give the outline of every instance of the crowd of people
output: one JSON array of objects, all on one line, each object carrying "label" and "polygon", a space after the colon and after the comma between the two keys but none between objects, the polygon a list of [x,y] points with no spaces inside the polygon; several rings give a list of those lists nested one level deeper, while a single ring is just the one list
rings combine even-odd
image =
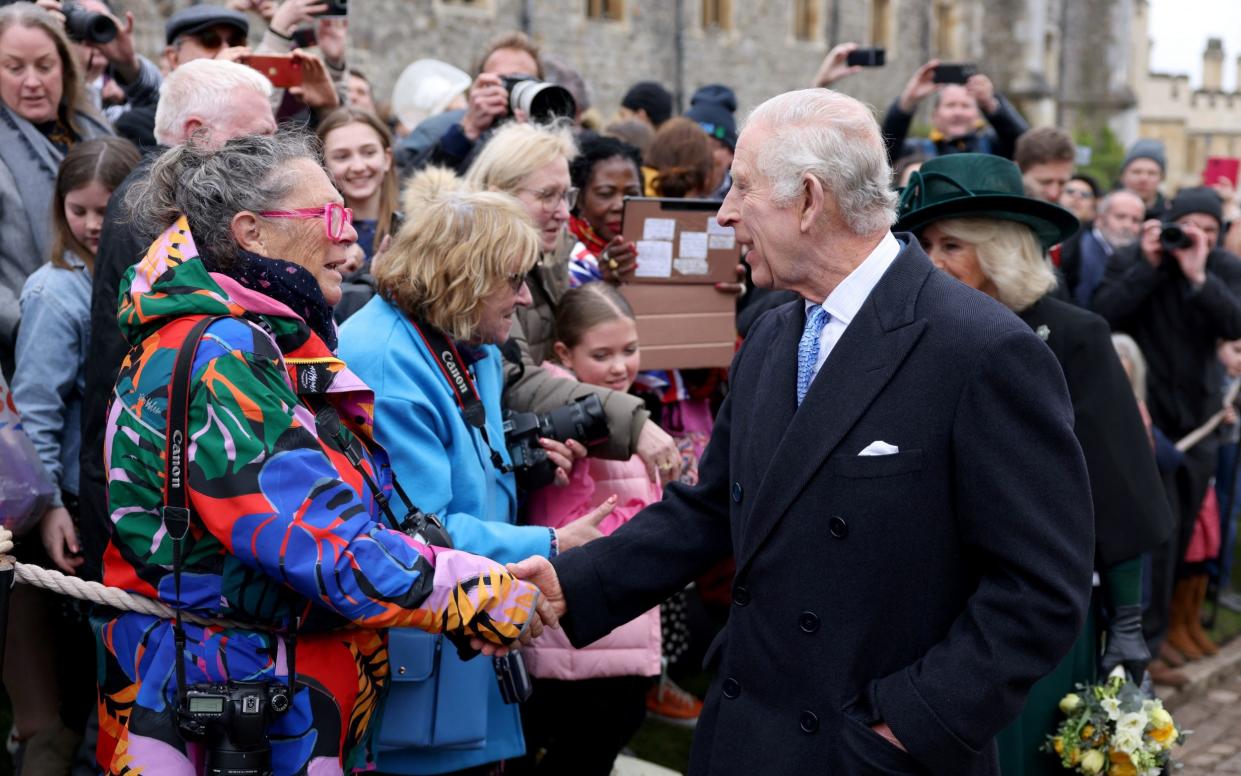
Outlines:
[{"label": "crowd of people", "polygon": [[[319,0],[248,0],[191,6],[170,16],[158,64],[135,51],[133,17],[102,0],[41,0],[0,6],[0,427],[20,423],[52,488],[15,548],[18,559],[168,603],[190,620],[80,604],[21,584],[10,597],[2,679],[14,713],[8,744],[20,774],[192,774],[241,752],[280,774],[608,774],[648,715],[697,728],[690,773],[1053,774],[1062,765],[1043,749],[1063,694],[1120,666],[1136,681],[1183,685],[1182,665],[1218,651],[1202,623],[1214,606],[1241,607],[1230,578],[1236,541],[1241,333],[1241,199],[1230,181],[1166,191],[1163,145],[1136,139],[1112,182],[1077,173],[1078,146],[1063,127],[1032,127],[983,72],[940,84],[937,59],[921,65],[882,115],[844,94],[855,43],[834,46],[803,89],[771,97],[740,123],[736,93],[722,83],[699,87],[682,116],[665,85],[639,80],[608,119],[579,72],[517,31],[496,37],[478,55],[473,74],[426,58],[408,65],[386,104],[348,58],[347,21]],[[713,287],[735,309],[739,347],[731,368],[643,369],[638,319],[622,289],[644,257],[623,226],[627,198],[710,200],[743,253],[736,278]],[[190,695],[262,692],[261,742],[248,747],[217,718],[196,730]],[[572,408],[602,422],[592,439],[510,440],[520,418]],[[513,106],[512,78],[547,80],[571,95],[570,110],[551,121]],[[70,37],[66,13],[96,13],[116,30],[106,42]],[[255,56],[289,63],[297,83],[275,87]],[[704,699],[678,685],[703,667],[712,677]],[[911,137],[916,114],[929,99],[930,137]]]}]

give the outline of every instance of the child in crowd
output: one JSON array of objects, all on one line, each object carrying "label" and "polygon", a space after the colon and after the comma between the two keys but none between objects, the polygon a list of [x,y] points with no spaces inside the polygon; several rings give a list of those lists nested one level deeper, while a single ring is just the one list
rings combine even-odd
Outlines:
[{"label": "child in crowd", "polygon": [[[28,434],[57,492],[38,527],[41,543],[28,539],[18,545],[18,559],[74,575],[83,561],[76,527],[82,398],[84,394],[84,363],[90,343],[91,274],[110,194],[139,162],[138,152],[130,142],[108,137],[74,144],[61,163],[53,192],[51,259],[27,279],[20,296],[21,320],[16,346],[16,369],[12,387],[13,399]],[[68,769],[94,698],[94,643],[86,622],[56,596],[24,585],[13,590],[8,631],[8,651],[4,681],[14,706],[15,739],[24,744],[23,761],[44,763],[50,773]]]},{"label": "child in crowd", "polygon": [[[522,709],[530,772],[541,774],[610,774],[616,756],[640,726],[645,716],[645,695],[661,668],[660,616],[654,608],[582,650],[573,648],[562,631],[549,629],[524,653],[536,690]],[[555,351],[559,366],[547,362],[544,367],[579,381],[623,392],[631,387],[639,369],[639,348],[635,319],[628,304],[612,284],[592,282],[567,291],[557,309]],[[567,485],[535,490],[527,507],[531,522],[556,528],[579,518],[613,494],[618,496],[617,507],[597,526],[604,535],[610,534],[644,507],[661,499],[660,487],[649,478],[645,464],[637,455],[624,462],[589,458],[577,460]]]}]

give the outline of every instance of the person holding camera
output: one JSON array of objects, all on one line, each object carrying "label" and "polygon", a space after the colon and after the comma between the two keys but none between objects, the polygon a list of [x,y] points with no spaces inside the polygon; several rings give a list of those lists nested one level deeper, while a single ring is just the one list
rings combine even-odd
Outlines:
[{"label": "person holding camera", "polygon": [[[1217,246],[1222,226],[1222,205],[1218,194],[1208,187],[1183,188],[1168,206],[1164,220],[1146,220],[1138,244],[1114,252],[1092,301],[1092,309],[1107,319],[1113,329],[1133,336],[1148,362],[1148,406],[1153,424],[1176,441],[1203,424],[1221,407],[1222,391],[1215,362],[1217,341],[1241,338],[1241,258]],[[1172,662],[1179,656],[1167,653],[1164,641],[1171,623],[1190,614],[1172,609],[1173,592],[1198,513],[1216,466],[1218,439],[1211,434],[1186,451],[1181,466],[1165,481],[1179,524],[1171,539],[1154,552],[1152,567],[1152,595],[1143,626],[1153,654],[1162,654]]]},{"label": "person holding camera", "polygon": [[50,255],[52,198],[56,173],[65,153],[80,140],[113,135],[112,129],[90,103],[82,84],[80,66],[62,26],[50,12],[24,1],[0,8],[0,102],[0,372],[12,377],[16,330],[20,319],[19,294],[28,276]]},{"label": "person holding camera", "polygon": [[114,528],[105,556],[104,583],[160,600],[178,610],[173,623],[144,613],[95,613],[101,667],[99,765],[105,773],[195,774],[204,766],[214,772],[340,773],[370,765],[373,725],[392,676],[386,660],[387,628],[412,627],[446,635],[450,652],[469,654],[486,643],[504,651],[541,633],[538,595],[490,560],[447,548],[438,521],[418,510],[393,474],[387,454],[373,437],[373,392],[334,354],[337,336],[330,309],[340,299],[340,266],[357,234],[307,135],[234,138],[215,150],[191,143],[167,150],[130,192],[138,229],[161,232],[122,286],[119,318],[124,336],[135,345],[120,372],[109,412],[107,497]]},{"label": "person holding camera", "polygon": [[[1012,159],[1018,137],[1030,128],[1028,123],[1004,97],[997,93],[991,80],[984,74],[970,71],[964,66],[945,65],[934,58],[916,70],[899,96],[889,107],[881,126],[890,162],[914,153],[932,156],[963,152],[986,153]],[[930,119],[932,127],[930,138],[907,139],[914,114],[922,100],[933,95],[933,108]],[[947,68],[955,67],[957,72],[939,71],[940,66]]]},{"label": "person holding camera", "polygon": [[[520,203],[506,194],[476,191],[444,169],[429,169],[411,179],[404,199],[407,221],[374,271],[378,295],[345,322],[340,335],[340,354],[375,391],[375,438],[390,452],[393,470],[423,508],[440,515],[455,547],[506,562],[530,555],[551,556],[600,536],[597,525],[611,509],[612,501],[561,527],[517,526],[518,492],[500,413],[505,364],[497,347],[508,339],[516,310],[531,302],[526,280],[540,253],[541,240]],[[394,666],[412,666],[410,679],[398,680],[388,701],[379,742],[379,768],[384,772],[412,774],[442,773],[483,766],[522,755],[524,744],[517,707],[504,701],[489,660],[463,661],[412,630],[394,632],[388,658]],[[564,485],[575,460],[586,455],[582,443],[541,438],[540,444],[556,467],[555,482]],[[420,656],[439,654],[435,666],[425,665]]]},{"label": "person holding camera", "polygon": [[[509,92],[503,80],[507,77],[525,76],[543,80],[543,70],[538,46],[525,33],[513,32],[499,35],[490,41],[475,70],[475,78],[469,89],[467,106],[458,123],[451,125],[437,141],[413,159],[409,168],[416,170],[431,166],[447,167],[463,175],[481,146],[486,143],[492,130],[507,117],[512,116]],[[513,116],[520,121],[525,116]]]}]

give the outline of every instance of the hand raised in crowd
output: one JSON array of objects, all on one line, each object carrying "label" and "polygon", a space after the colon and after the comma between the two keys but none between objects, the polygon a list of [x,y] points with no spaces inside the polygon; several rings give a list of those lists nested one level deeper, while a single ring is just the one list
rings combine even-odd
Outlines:
[{"label": "hand raised in crowd", "polygon": [[230,9],[242,12],[252,11],[260,15],[269,24],[277,8],[277,2],[274,0],[229,0],[227,5]]},{"label": "hand raised in crowd", "polygon": [[547,453],[549,459],[556,467],[554,483],[557,487],[562,487],[568,484],[575,461],[586,457],[587,452],[585,448],[580,442],[571,439],[564,442],[548,438],[539,438],[540,444]]},{"label": "hand raised in crowd", "polygon": [[976,73],[968,78],[965,84],[965,88],[978,104],[983,113],[992,114],[998,110],[999,104],[995,94],[994,84],[987,76],[980,73]]},{"label": "hand raised in crowd", "polygon": [[913,113],[921,101],[938,90],[938,85],[934,81],[935,68],[942,62],[938,59],[932,59],[916,70],[907,83],[899,98],[899,108],[906,113]]},{"label": "hand raised in crowd", "polygon": [[295,49],[290,53],[294,59],[300,61],[303,81],[301,86],[289,88],[289,92],[302,99],[309,108],[320,112],[330,111],[340,106],[340,97],[328,73],[326,65],[320,58],[301,49]]},{"label": "hand raised in crowd", "polygon": [[618,235],[611,239],[598,259],[598,264],[603,280],[614,283],[621,282],[622,278],[633,272],[638,267],[638,254],[635,244]]},{"label": "hand raised in crowd", "polygon": [[76,575],[77,569],[85,560],[79,555],[80,549],[76,530],[69,512],[63,507],[53,507],[44,514],[39,527],[40,535],[45,551],[59,569],[69,575]]},{"label": "hand raised in crowd", "polygon": [[611,495],[603,503],[585,515],[561,527],[556,530],[558,551],[562,552],[585,544],[603,536],[597,527],[614,509],[617,502],[617,496]]},{"label": "hand raised in crowd", "polygon": [[824,58],[813,81],[813,87],[828,88],[835,82],[847,76],[852,75],[862,70],[861,66],[847,64],[848,55],[859,48],[859,44],[852,42],[838,44],[832,48]]},{"label": "hand raised in crowd", "polygon": [[497,119],[506,115],[509,109],[509,96],[500,77],[491,73],[481,73],[475,80],[470,89],[467,109],[461,123],[464,133],[470,140],[475,141],[494,124]]},{"label": "hand raised in crowd", "polygon": [[1158,267],[1163,263],[1164,255],[1159,238],[1162,227],[1162,223],[1157,219],[1148,219],[1143,223],[1140,241],[1140,249],[1144,258],[1154,267]]},{"label": "hand raised in crowd", "polygon": [[636,453],[646,465],[649,478],[655,483],[675,481],[680,475],[682,464],[680,452],[672,438],[655,422],[648,420],[643,425],[639,434]]},{"label": "hand raised in crowd", "polygon": [[246,57],[251,56],[252,50],[247,46],[238,46],[234,47],[226,47],[219,50],[214,57],[216,60],[239,63]]},{"label": "hand raised in crowd", "polygon": [[347,35],[347,22],[346,17],[321,17],[318,23],[317,36],[318,46],[327,63],[338,69],[343,68],[346,63]]},{"label": "hand raised in crowd", "polygon": [[303,24],[313,21],[317,14],[325,13],[328,9],[328,5],[321,0],[283,0],[275,11],[269,22],[270,29],[277,34],[286,38],[291,38],[294,31]]},{"label": "hand raised in crowd", "polygon": [[1168,253],[1177,261],[1185,278],[1196,288],[1206,282],[1206,262],[1210,247],[1206,234],[1193,223],[1185,223],[1180,226],[1194,244],[1189,247],[1166,252],[1159,241],[1163,225],[1158,219],[1149,219],[1143,225],[1141,241],[1141,250],[1144,256],[1151,265],[1157,267],[1161,265]]},{"label": "hand raised in crowd", "polygon": [[61,6],[60,0],[35,0],[37,6],[51,13],[60,23],[64,27],[65,19]]}]

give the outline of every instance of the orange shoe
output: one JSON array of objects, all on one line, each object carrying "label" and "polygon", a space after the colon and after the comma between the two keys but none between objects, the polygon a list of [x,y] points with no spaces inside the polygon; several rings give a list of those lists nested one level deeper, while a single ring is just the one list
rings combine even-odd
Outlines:
[{"label": "orange shoe", "polygon": [[648,692],[646,702],[648,714],[667,723],[687,727],[695,727],[703,706],[702,701],[681,688],[664,675]]}]

